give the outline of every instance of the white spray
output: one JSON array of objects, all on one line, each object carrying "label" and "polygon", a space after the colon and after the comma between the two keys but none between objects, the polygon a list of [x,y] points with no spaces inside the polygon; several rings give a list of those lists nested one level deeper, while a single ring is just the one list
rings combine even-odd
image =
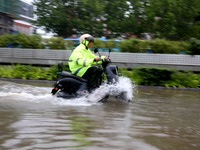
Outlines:
[{"label": "white spray", "polygon": [[119,77],[119,82],[115,85],[110,85],[104,84],[97,89],[93,92],[92,93],[82,97],[68,100],[61,98],[57,98],[56,96],[52,96],[50,92],[51,92],[52,87],[41,87],[29,85],[13,83],[11,82],[6,82],[2,81],[0,84],[0,101],[3,100],[27,101],[29,102],[38,103],[47,102],[55,105],[59,105],[64,106],[68,105],[77,106],[75,105],[82,106],[90,106],[95,104],[96,105],[99,100],[104,96],[108,94],[111,95],[117,95],[124,91],[125,93],[126,91],[126,98],[130,100],[134,99],[133,98],[133,91],[134,87],[129,78],[123,77]]}]

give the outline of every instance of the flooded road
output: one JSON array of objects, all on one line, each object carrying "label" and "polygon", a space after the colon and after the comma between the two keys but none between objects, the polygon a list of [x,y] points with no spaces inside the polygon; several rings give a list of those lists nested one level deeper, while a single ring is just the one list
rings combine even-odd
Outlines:
[{"label": "flooded road", "polygon": [[84,99],[69,100],[59,99],[50,95],[51,87],[44,85],[35,85],[19,84],[11,82],[0,81],[0,149],[5,150],[9,149],[26,150],[38,149],[71,150],[200,150],[200,92],[185,91],[138,89],[134,94],[131,104],[126,104],[119,102],[112,102],[103,104],[92,101],[88,101]]}]

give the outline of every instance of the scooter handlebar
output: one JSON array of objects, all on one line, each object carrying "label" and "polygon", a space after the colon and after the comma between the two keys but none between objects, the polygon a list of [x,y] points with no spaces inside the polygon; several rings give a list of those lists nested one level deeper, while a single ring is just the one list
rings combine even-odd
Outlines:
[{"label": "scooter handlebar", "polygon": [[96,60],[95,58],[94,61],[94,62],[103,61],[107,63],[111,62],[111,59],[107,57],[104,59],[104,60],[100,58],[101,59]]}]

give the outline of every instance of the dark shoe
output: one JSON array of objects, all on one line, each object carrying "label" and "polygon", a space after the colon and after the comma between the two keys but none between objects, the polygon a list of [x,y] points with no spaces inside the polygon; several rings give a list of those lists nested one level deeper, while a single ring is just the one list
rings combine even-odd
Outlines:
[{"label": "dark shoe", "polygon": [[94,86],[92,87],[88,87],[88,92],[91,93],[97,88],[100,86]]}]

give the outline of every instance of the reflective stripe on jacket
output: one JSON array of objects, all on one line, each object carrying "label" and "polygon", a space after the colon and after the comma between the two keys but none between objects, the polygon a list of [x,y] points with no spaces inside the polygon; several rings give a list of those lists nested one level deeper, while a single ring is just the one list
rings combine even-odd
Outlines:
[{"label": "reflective stripe on jacket", "polygon": [[73,74],[78,75],[76,76],[82,77],[87,70],[89,68],[94,64],[96,64],[92,61],[94,61],[94,58],[98,57],[96,56],[95,55],[91,53],[90,49],[86,49],[86,46],[83,44],[81,44],[75,48],[72,53],[69,59],[69,64],[68,62],[70,70],[72,73]]}]

